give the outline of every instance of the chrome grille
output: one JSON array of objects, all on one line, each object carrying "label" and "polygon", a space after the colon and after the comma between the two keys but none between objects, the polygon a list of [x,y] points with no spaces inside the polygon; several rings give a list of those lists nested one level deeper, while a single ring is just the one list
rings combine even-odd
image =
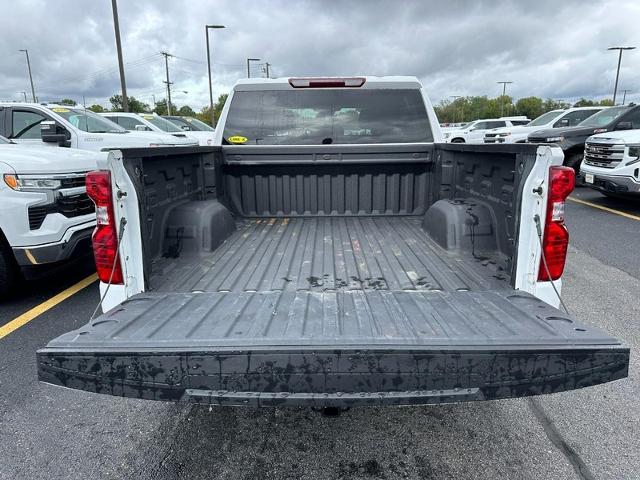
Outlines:
[{"label": "chrome grille", "polygon": [[622,160],[624,156],[625,145],[597,143],[587,142],[585,148],[585,155],[584,160],[585,164],[598,167],[609,168],[615,168]]}]

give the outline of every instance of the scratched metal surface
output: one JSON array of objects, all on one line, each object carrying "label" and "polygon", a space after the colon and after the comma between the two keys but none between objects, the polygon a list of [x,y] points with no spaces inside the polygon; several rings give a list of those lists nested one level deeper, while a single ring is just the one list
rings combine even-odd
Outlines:
[{"label": "scratched metal surface", "polygon": [[333,217],[253,219],[242,222],[232,236],[213,252],[169,261],[161,260],[155,268],[151,283],[155,290],[168,292],[281,291],[392,290],[460,291],[510,288],[506,272],[500,271],[489,258],[462,257],[445,251],[432,241],[421,228],[422,217],[399,217]]}]

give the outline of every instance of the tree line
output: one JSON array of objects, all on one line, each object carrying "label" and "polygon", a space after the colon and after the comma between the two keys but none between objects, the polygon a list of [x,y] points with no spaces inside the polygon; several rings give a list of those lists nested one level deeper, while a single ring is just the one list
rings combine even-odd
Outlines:
[{"label": "tree line", "polygon": [[434,107],[438,120],[443,123],[467,122],[478,119],[491,118],[497,118],[501,116],[525,116],[529,119],[533,119],[551,110],[588,106],[612,106],[613,102],[609,99],[597,100],[589,100],[582,98],[573,104],[561,100],[545,99],[533,96],[521,98],[516,101],[510,96],[500,96],[493,98],[485,96],[470,96],[457,98],[453,100],[443,100]]},{"label": "tree line", "polygon": [[[168,115],[168,108],[166,99],[162,99],[155,103],[153,107],[139,100],[132,96],[127,96],[128,101],[129,111],[133,113],[155,113],[159,115]],[[203,107],[198,113],[191,107],[187,105],[180,106],[172,102],[172,107],[171,111],[172,115],[195,117],[208,124],[211,124],[210,106]],[[107,109],[98,104],[94,104],[87,107],[87,109],[97,113],[110,112],[123,112],[122,97],[120,94],[115,94],[108,99],[112,107]],[[215,119],[219,118],[228,94],[221,94],[214,105]],[[77,102],[71,99],[63,99],[55,103],[63,105],[76,106]]]}]

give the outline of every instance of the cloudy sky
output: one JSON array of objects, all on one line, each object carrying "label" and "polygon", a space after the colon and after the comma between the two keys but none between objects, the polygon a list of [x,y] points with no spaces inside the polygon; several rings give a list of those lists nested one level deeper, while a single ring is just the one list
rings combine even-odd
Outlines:
[{"label": "cloudy sky", "polygon": [[[606,50],[610,45],[640,45],[640,0],[433,1],[373,1],[360,0],[290,1],[118,0],[128,93],[147,103],[164,98],[164,60],[159,51],[166,51],[176,56],[169,61],[174,103],[200,108],[208,103],[204,24],[223,24],[228,28],[214,32],[212,47],[214,94],[226,92],[236,79],[246,75],[245,58],[254,56],[270,63],[272,76],[327,75],[417,75],[427,87],[434,103],[453,95],[499,95],[501,88],[496,81],[513,80],[507,92],[517,98],[530,95],[569,100],[581,97],[600,98],[612,95],[618,54]],[[0,0],[0,100],[21,99],[23,90],[30,94],[25,58],[20,49],[29,49],[37,97],[42,101],[69,98],[108,106],[108,97],[120,90],[110,0]],[[619,88],[631,90],[627,97],[640,102],[640,49],[625,54]],[[255,64],[252,75],[262,75],[261,67]]]}]

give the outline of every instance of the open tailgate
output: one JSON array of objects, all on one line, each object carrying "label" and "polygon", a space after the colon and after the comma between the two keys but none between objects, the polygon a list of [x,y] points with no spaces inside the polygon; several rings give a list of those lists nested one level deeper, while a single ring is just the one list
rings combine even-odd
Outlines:
[{"label": "open tailgate", "polygon": [[421,404],[509,398],[564,391],[612,381],[628,376],[629,349],[597,328],[580,325],[565,314],[526,293],[506,291],[459,292],[358,290],[330,292],[291,291],[187,293],[140,293],[82,328],[59,337],[37,352],[40,381],[88,391],[136,398],[232,405],[296,405],[333,406],[396,404]]}]

